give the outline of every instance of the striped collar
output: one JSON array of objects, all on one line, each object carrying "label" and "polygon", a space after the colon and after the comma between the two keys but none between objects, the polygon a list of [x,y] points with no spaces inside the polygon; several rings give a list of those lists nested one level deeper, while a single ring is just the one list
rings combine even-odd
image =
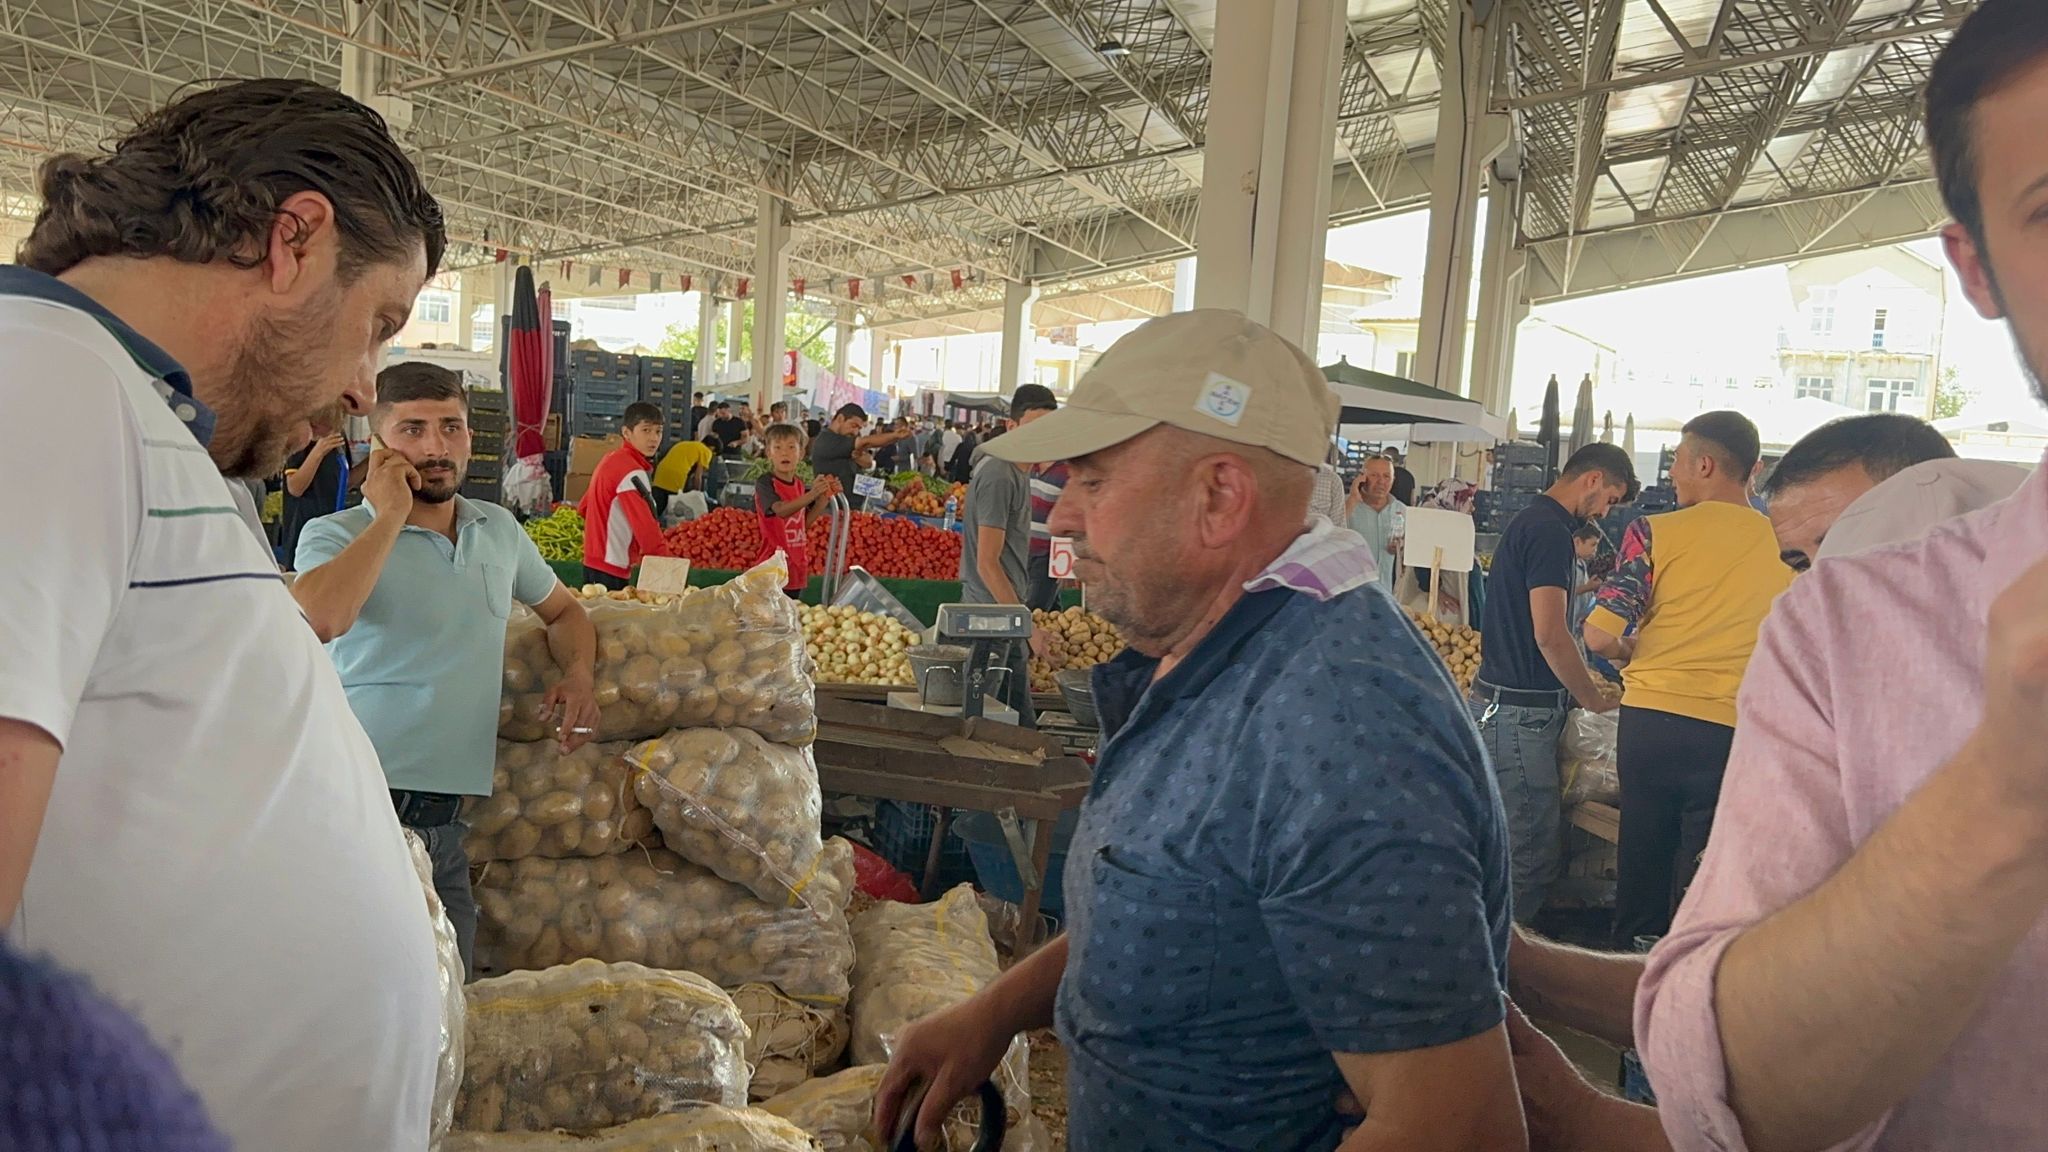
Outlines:
[{"label": "striped collar", "polygon": [[37,299],[70,307],[92,316],[118,341],[138,367],[150,375],[167,405],[203,447],[209,444],[217,422],[214,413],[194,395],[189,374],[174,358],[97,301],[76,288],[50,275],[18,265],[0,265],[0,295]]},{"label": "striped collar", "polygon": [[1279,588],[1289,589],[1325,602],[1373,581],[1376,572],[1370,545],[1359,534],[1347,528],[1340,528],[1317,516],[1307,528],[1264,571],[1243,586],[1246,591],[1254,593]]}]

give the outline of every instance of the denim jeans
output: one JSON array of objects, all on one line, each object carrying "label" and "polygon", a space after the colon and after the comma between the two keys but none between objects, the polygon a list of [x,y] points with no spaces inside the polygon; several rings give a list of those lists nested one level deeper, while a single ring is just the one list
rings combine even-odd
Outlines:
[{"label": "denim jeans", "polygon": [[1508,825],[1511,853],[1512,908],[1515,921],[1526,926],[1534,920],[1562,869],[1563,827],[1561,780],[1557,748],[1567,715],[1566,707],[1525,707],[1493,704],[1476,696],[1467,702],[1493,766]]},{"label": "denim jeans", "polygon": [[434,872],[433,882],[457,936],[458,945],[466,973],[473,971],[473,950],[478,914],[470,880],[469,862],[464,844],[468,826],[459,821],[437,827],[411,829],[425,841]]}]

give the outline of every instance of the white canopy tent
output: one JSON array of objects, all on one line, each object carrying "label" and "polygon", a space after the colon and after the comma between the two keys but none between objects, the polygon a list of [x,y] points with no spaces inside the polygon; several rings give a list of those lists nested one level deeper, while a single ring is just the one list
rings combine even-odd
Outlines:
[{"label": "white canopy tent", "polygon": [[1340,430],[1349,438],[1372,440],[1405,440],[1412,443],[1493,443],[1506,438],[1506,420],[1489,413],[1476,401],[1414,381],[1354,366],[1342,358],[1337,364],[1325,366],[1322,371],[1342,403]]}]

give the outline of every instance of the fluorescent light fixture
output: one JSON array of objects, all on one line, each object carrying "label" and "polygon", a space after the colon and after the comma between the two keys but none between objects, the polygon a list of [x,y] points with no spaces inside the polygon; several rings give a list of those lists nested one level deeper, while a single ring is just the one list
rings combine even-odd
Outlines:
[{"label": "fluorescent light fixture", "polygon": [[1105,58],[1115,59],[1129,56],[1131,51],[1118,40],[1112,38],[1104,40],[1096,46],[1096,51]]}]

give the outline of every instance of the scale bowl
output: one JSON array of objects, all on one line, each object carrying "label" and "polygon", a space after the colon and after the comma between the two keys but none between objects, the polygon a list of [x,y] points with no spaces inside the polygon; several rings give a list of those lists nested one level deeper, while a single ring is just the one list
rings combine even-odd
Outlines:
[{"label": "scale bowl", "polygon": [[942,707],[958,707],[963,705],[967,667],[971,652],[965,646],[934,644],[911,646],[905,650],[919,697],[926,703]]},{"label": "scale bowl", "polygon": [[1099,719],[1094,705],[1092,691],[1092,671],[1087,669],[1068,669],[1055,674],[1055,680],[1075,722],[1085,727],[1099,727]]}]

